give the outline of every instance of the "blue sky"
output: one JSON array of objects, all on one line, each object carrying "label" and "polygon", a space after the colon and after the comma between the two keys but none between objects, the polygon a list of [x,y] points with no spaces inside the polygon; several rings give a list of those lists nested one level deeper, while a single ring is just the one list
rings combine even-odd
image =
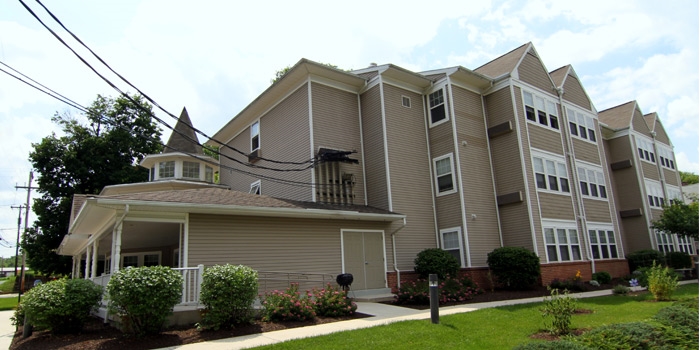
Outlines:
[{"label": "blue sky", "polygon": [[[153,0],[42,1],[67,26],[120,73],[175,115],[186,105],[194,125],[211,135],[268,87],[276,71],[303,58],[351,69],[365,68],[370,63],[392,63],[417,72],[459,65],[473,69],[527,42],[532,42],[550,71],[571,63],[599,111],[636,99],[645,113],[657,112],[673,141],[679,169],[698,173],[698,9],[697,0],[662,1],[356,1],[334,6],[330,1],[274,1],[270,2],[190,1]],[[27,159],[33,143],[59,129],[50,119],[57,112],[79,116],[78,112],[0,72],[0,120],[5,127],[0,130],[0,145],[4,151],[0,175],[0,236],[14,246],[18,212],[9,206],[23,204],[27,192],[15,191],[15,184],[25,185],[31,168]],[[117,96],[115,92],[86,68],[27,12],[19,1],[3,1],[0,7],[0,60],[34,79],[85,106],[99,94]],[[51,28],[60,29],[34,0],[24,0]],[[83,56],[88,57],[65,32],[58,31]],[[0,256],[14,256],[14,248],[0,247]]]}]

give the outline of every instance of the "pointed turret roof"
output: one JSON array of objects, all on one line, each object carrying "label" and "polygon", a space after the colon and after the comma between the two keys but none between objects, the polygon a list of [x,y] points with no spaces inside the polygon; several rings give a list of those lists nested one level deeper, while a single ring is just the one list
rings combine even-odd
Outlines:
[{"label": "pointed turret roof", "polygon": [[202,147],[199,143],[198,139],[187,111],[184,106],[181,114],[167,143],[163,150],[162,154],[179,152],[183,153],[203,155]]}]

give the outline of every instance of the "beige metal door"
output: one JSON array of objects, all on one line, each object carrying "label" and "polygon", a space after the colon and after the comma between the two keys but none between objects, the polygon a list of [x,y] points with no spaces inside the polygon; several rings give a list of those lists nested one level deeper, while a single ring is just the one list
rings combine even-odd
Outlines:
[{"label": "beige metal door", "polygon": [[357,290],[386,288],[386,273],[385,269],[383,236],[381,232],[343,232],[343,250],[345,273],[352,273],[354,280],[351,288]]}]

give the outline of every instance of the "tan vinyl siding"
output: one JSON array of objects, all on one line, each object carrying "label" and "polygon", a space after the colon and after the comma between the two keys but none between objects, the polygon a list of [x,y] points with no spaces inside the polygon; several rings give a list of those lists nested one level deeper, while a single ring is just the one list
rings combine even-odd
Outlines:
[{"label": "tan vinyl siding", "polygon": [[[269,159],[288,161],[302,161],[310,159],[310,141],[307,86],[304,85],[290,95],[271,110],[260,118],[260,151],[262,156]],[[312,201],[312,192],[310,187],[285,184],[262,179],[261,184],[262,193],[266,195],[295,200]],[[285,172],[263,170],[242,166],[222,157],[222,164],[238,169],[265,176],[311,184],[311,179],[312,170]],[[260,177],[239,174],[222,168],[220,182],[230,186],[235,190],[249,192],[250,184]],[[251,151],[249,128],[247,128],[227,144],[247,153]],[[298,165],[282,165],[259,160],[254,164],[281,169],[300,168]],[[247,157],[236,155],[235,158],[247,163]],[[230,151],[225,149],[225,154],[232,155]]]},{"label": "tan vinyl siding", "polygon": [[650,130],[645,121],[642,115],[639,110],[635,109],[634,114],[632,120],[632,129],[646,136],[651,136],[650,134]]},{"label": "tan vinyl siding", "polygon": [[340,163],[340,169],[341,173],[354,175],[355,180],[354,195],[354,204],[364,204],[364,180],[362,168],[361,145],[358,95],[316,83],[312,83],[312,102],[314,146],[315,154],[321,147],[347,151],[355,151],[359,153],[351,154],[350,158],[358,160],[360,164]]},{"label": "tan vinyl siding", "polygon": [[534,247],[532,239],[532,233],[530,230],[530,222],[525,201],[522,203],[511,204],[498,207],[501,220],[501,227],[503,234],[503,242],[504,246],[521,247],[534,251]]},{"label": "tan vinyl siding", "polygon": [[549,219],[575,220],[574,210],[571,197],[570,196],[548,193],[539,191],[537,195],[539,199],[540,208],[542,217]]},{"label": "tan vinyl siding", "polygon": [[[490,161],[481,96],[470,91],[457,87],[453,87],[456,126],[458,132],[459,154],[464,188],[462,189],[465,200],[465,214],[467,218],[467,228],[472,266],[487,266],[486,260],[487,254],[500,246],[497,207],[495,201]],[[472,215],[476,215],[476,219],[471,219]]]},{"label": "tan vinyl siding", "polygon": [[670,147],[671,142],[665,130],[660,124],[657,120],[657,122],[654,130],[656,134],[655,138],[657,142],[660,142]]},{"label": "tan vinyl siding", "polygon": [[[579,138],[571,137],[572,141],[576,158],[576,159],[599,165],[601,164],[601,160],[597,144],[595,144],[578,139]],[[602,138],[601,140],[599,131],[596,136],[599,138],[597,142],[602,142]]]},{"label": "tan vinyl siding", "polygon": [[579,106],[587,110],[591,111],[591,102],[585,92],[582,86],[580,81],[572,74],[568,74],[564,86],[564,90],[563,99]]},{"label": "tan vinyl siding", "polygon": [[594,222],[612,222],[610,210],[610,205],[608,201],[596,200],[584,198],[583,200],[584,204],[586,220]]},{"label": "tan vinyl siding", "polygon": [[544,68],[539,59],[535,56],[533,52],[529,51],[521,63],[518,68],[519,79],[543,90],[548,93],[554,93],[554,87],[552,82],[548,73]]},{"label": "tan vinyl siding", "polygon": [[[645,178],[652,179],[658,181],[660,181],[660,177],[658,169],[656,164],[640,160],[643,175]],[[658,155],[656,155],[657,160],[658,162]]]},{"label": "tan vinyl siding", "polygon": [[539,124],[531,123],[527,123],[528,130],[530,141],[530,147],[537,149],[546,151],[560,155],[564,155],[561,138],[561,134],[551,129],[539,126]]},{"label": "tan vinyl siding", "polygon": [[[318,220],[233,216],[191,214],[189,222],[189,267],[201,264],[208,266],[220,264],[242,264],[261,271],[274,271],[339,274],[342,268],[340,235],[341,229],[362,229],[387,230],[389,225],[385,223],[375,223],[358,221]],[[386,255],[389,260],[392,254],[390,250]],[[386,244],[388,250],[392,245]]]},{"label": "tan vinyl siding", "polygon": [[651,211],[650,220],[651,221],[659,220],[664,210],[652,208],[649,210]]},{"label": "tan vinyl siding", "polygon": [[367,196],[368,205],[384,209],[389,209],[387,188],[384,141],[381,106],[380,91],[379,85],[371,88],[361,95],[361,104],[363,139],[365,156]]},{"label": "tan vinyl siding", "polygon": [[[430,185],[432,180],[431,169],[432,160],[428,152],[426,136],[426,125],[422,95],[402,89],[392,85],[383,84],[386,114],[387,134],[393,211],[403,214],[409,218],[405,227],[398,232],[396,237],[397,251],[397,259],[400,270],[405,271],[413,270],[415,256],[424,249],[437,247],[434,217],[432,208],[433,196]],[[407,108],[402,105],[402,95],[411,98],[411,107]]]},{"label": "tan vinyl siding", "polygon": [[652,245],[652,241],[650,240],[648,224],[643,216],[639,216],[641,217],[626,218],[621,219],[621,225],[623,226],[625,233],[623,236],[624,240],[624,245],[626,253],[637,252],[635,251],[650,249],[656,249],[657,247]]},{"label": "tan vinyl siding", "polygon": [[666,168],[662,168],[663,170],[665,180],[667,184],[675,186],[682,186],[679,182],[679,175],[677,171],[671,170]]}]

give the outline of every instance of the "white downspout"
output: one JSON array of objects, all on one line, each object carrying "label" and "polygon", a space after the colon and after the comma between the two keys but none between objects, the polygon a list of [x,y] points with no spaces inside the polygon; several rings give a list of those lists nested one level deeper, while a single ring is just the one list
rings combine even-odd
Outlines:
[{"label": "white downspout", "polygon": [[400,288],[401,284],[400,279],[400,270],[398,269],[397,258],[396,245],[396,241],[395,236],[397,232],[406,227],[406,219],[404,216],[402,226],[397,229],[391,233],[392,243],[393,263],[394,271],[396,272],[397,276],[397,289]]}]

